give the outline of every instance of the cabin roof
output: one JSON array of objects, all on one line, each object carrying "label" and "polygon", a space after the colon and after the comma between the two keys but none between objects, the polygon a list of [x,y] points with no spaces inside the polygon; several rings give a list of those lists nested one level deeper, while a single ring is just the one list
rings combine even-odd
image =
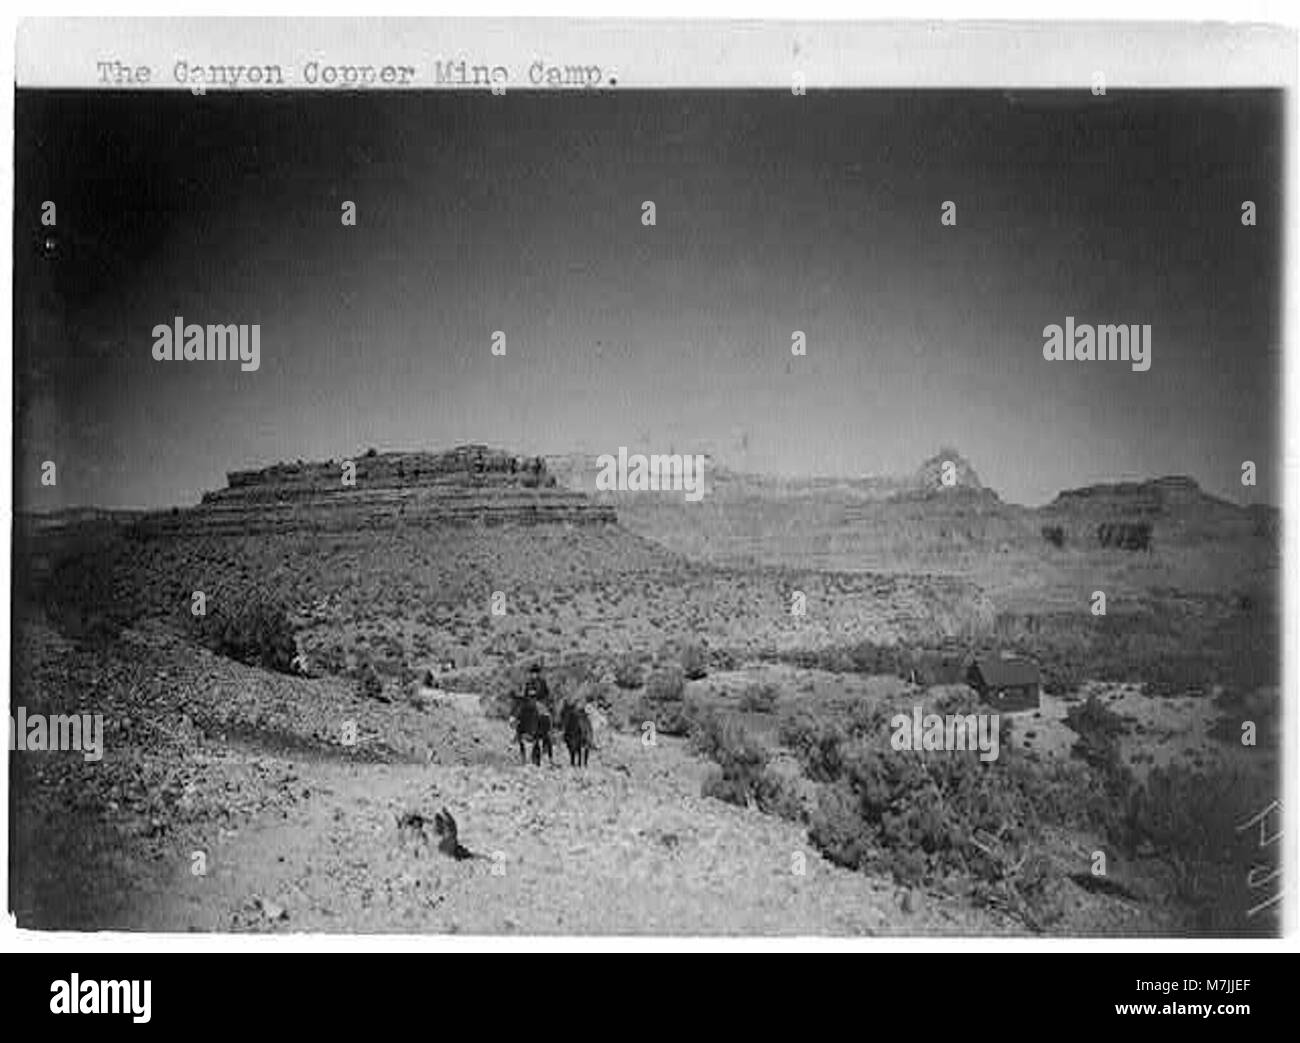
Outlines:
[{"label": "cabin roof", "polygon": [[1017,686],[1040,683],[1040,672],[1037,664],[1029,660],[1021,659],[1004,659],[987,656],[976,657],[972,665],[986,684],[992,687]]}]

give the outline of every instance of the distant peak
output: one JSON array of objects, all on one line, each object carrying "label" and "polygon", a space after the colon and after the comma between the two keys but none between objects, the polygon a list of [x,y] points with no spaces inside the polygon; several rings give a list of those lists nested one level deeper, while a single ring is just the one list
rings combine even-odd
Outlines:
[{"label": "distant peak", "polygon": [[1169,475],[1153,479],[1151,484],[1162,488],[1174,490],[1199,491],[1200,487],[1198,482],[1194,478],[1184,475]]},{"label": "distant peak", "polygon": [[983,484],[973,467],[959,451],[951,446],[945,445],[933,456],[924,461],[913,476],[913,485],[919,489],[944,491],[951,488],[982,490]]}]

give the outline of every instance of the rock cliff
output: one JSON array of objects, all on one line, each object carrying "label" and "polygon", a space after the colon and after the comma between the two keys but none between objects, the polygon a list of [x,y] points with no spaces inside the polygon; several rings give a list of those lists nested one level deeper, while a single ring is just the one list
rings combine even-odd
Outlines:
[{"label": "rock cliff", "polygon": [[205,494],[197,507],[150,513],[136,522],[137,533],[152,535],[198,531],[215,535],[292,531],[341,531],[444,524],[605,524],[617,521],[613,506],[596,504],[580,493],[558,487],[541,457],[522,457],[481,445],[465,445],[443,452],[370,452],[352,460],[280,463],[261,469],[229,472],[226,488]]}]

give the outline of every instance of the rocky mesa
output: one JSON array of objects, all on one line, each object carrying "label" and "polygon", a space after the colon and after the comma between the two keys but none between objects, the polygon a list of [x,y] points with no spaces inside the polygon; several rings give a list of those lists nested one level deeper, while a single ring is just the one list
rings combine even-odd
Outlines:
[{"label": "rocky mesa", "polygon": [[616,522],[615,509],[557,484],[541,457],[522,456],[473,443],[442,452],[369,452],[352,460],[280,463],[260,469],[229,472],[225,488],[205,494],[198,506],[150,513],[136,521],[137,531],[148,536],[197,531],[212,534],[358,530],[456,523],[484,525],[607,524]]}]

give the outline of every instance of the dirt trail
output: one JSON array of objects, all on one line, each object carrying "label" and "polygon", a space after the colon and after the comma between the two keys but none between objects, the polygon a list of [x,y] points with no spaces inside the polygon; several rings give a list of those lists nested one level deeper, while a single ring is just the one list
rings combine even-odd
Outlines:
[{"label": "dirt trail", "polygon": [[[995,932],[1016,930],[946,899],[921,897],[914,912],[903,913],[894,885],[830,866],[811,848],[802,829],[788,822],[698,796],[704,765],[670,739],[648,749],[634,737],[607,733],[587,770],[571,769],[562,750],[554,766],[538,768],[510,763],[425,766],[293,761],[306,799],[213,840],[204,877],[183,869],[139,911],[139,926],[156,930],[393,931],[484,934],[832,934]],[[483,857],[459,862],[437,852],[431,824],[429,845],[398,833],[397,815],[418,810],[428,819],[444,805],[457,817],[461,842]],[[510,737],[504,724],[479,721],[505,747]],[[793,871],[803,855],[804,876]]]},{"label": "dirt trail", "polygon": [[[834,867],[819,856],[798,824],[699,795],[709,765],[674,737],[646,747],[639,735],[600,728],[589,768],[573,769],[558,741],[554,765],[520,765],[508,724],[485,717],[478,699],[449,692],[413,705],[358,699],[346,682],[276,676],[202,652],[162,630],[134,631],[110,649],[87,650],[42,627],[23,628],[25,665],[19,698],[29,709],[104,712],[104,760],[87,764],[79,753],[35,753],[18,758],[13,904],[22,927],[202,931],[729,935],[1025,934],[1025,923],[955,895],[924,891],[905,896],[892,881]],[[1077,929],[1143,933],[1158,925],[1140,905],[1080,893],[1072,921]],[[457,818],[462,843],[482,857],[459,862],[438,852],[431,819],[444,806]],[[398,828],[399,816],[415,811],[427,820],[426,843]],[[339,738],[344,724],[355,724],[359,743],[348,748]]]}]

